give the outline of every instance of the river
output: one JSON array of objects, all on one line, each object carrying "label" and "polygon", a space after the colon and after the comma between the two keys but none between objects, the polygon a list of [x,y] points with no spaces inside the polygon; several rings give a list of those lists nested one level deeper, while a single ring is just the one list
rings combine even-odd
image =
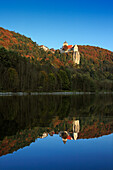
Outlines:
[{"label": "river", "polygon": [[113,94],[81,94],[55,95],[48,94],[50,95],[42,95],[38,94],[40,95],[0,96],[0,170],[5,169],[5,170],[9,169],[13,170],[22,169],[84,169],[90,170],[102,169],[113,169]]}]

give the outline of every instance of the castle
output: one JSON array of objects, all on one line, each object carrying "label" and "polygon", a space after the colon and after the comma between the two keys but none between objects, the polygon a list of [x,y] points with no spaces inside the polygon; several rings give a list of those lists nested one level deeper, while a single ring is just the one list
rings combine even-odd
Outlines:
[{"label": "castle", "polygon": [[[72,59],[75,65],[76,64],[80,64],[80,54],[78,50],[78,46],[76,45],[67,45],[69,44],[65,41],[63,44],[62,48],[60,48],[60,52],[61,54],[64,53],[70,53],[68,52],[72,53]],[[45,51],[52,51],[50,52],[54,54],[55,53],[55,49],[52,48],[50,49],[47,47],[43,45],[39,46],[39,48],[43,49]]]},{"label": "castle", "polygon": [[73,58],[72,57],[74,64],[80,64],[80,54],[78,50],[78,46],[76,45],[67,45],[69,44],[65,41],[63,44],[62,48],[60,48],[60,53],[65,53],[72,52]]}]

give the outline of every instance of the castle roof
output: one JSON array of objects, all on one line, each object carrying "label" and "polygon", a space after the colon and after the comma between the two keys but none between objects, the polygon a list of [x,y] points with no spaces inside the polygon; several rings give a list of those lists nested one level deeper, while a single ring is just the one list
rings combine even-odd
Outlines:
[{"label": "castle roof", "polygon": [[67,137],[68,140],[72,140],[72,137],[70,136]]},{"label": "castle roof", "polygon": [[68,45],[68,49],[72,48],[74,46],[72,45]]}]

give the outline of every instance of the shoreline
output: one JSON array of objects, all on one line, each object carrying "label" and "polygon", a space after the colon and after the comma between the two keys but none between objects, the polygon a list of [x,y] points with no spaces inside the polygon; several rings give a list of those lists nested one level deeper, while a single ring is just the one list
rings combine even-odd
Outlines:
[{"label": "shoreline", "polygon": [[28,96],[29,95],[33,96],[36,95],[34,96],[39,95],[84,95],[87,94],[85,95],[96,94],[94,95],[99,94],[113,94],[113,92],[0,92],[0,96]]}]

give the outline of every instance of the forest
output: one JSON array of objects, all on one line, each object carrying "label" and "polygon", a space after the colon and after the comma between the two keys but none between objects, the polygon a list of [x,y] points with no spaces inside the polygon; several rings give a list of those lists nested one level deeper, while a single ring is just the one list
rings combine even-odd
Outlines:
[{"label": "forest", "polygon": [[89,91],[93,92],[98,91],[113,91],[113,52],[108,50],[97,47],[91,46],[84,46],[78,45],[81,59],[80,60],[80,65],[75,65],[72,60],[72,53],[64,54],[60,54],[60,50],[56,50],[54,54],[50,51],[45,52],[44,50],[39,48],[39,45],[31,40],[31,38],[28,38],[23,35],[16,33],[12,31],[6,30],[0,27],[0,91],[29,91],[27,92],[34,91],[42,92],[55,91],[85,91],[83,92]]}]

